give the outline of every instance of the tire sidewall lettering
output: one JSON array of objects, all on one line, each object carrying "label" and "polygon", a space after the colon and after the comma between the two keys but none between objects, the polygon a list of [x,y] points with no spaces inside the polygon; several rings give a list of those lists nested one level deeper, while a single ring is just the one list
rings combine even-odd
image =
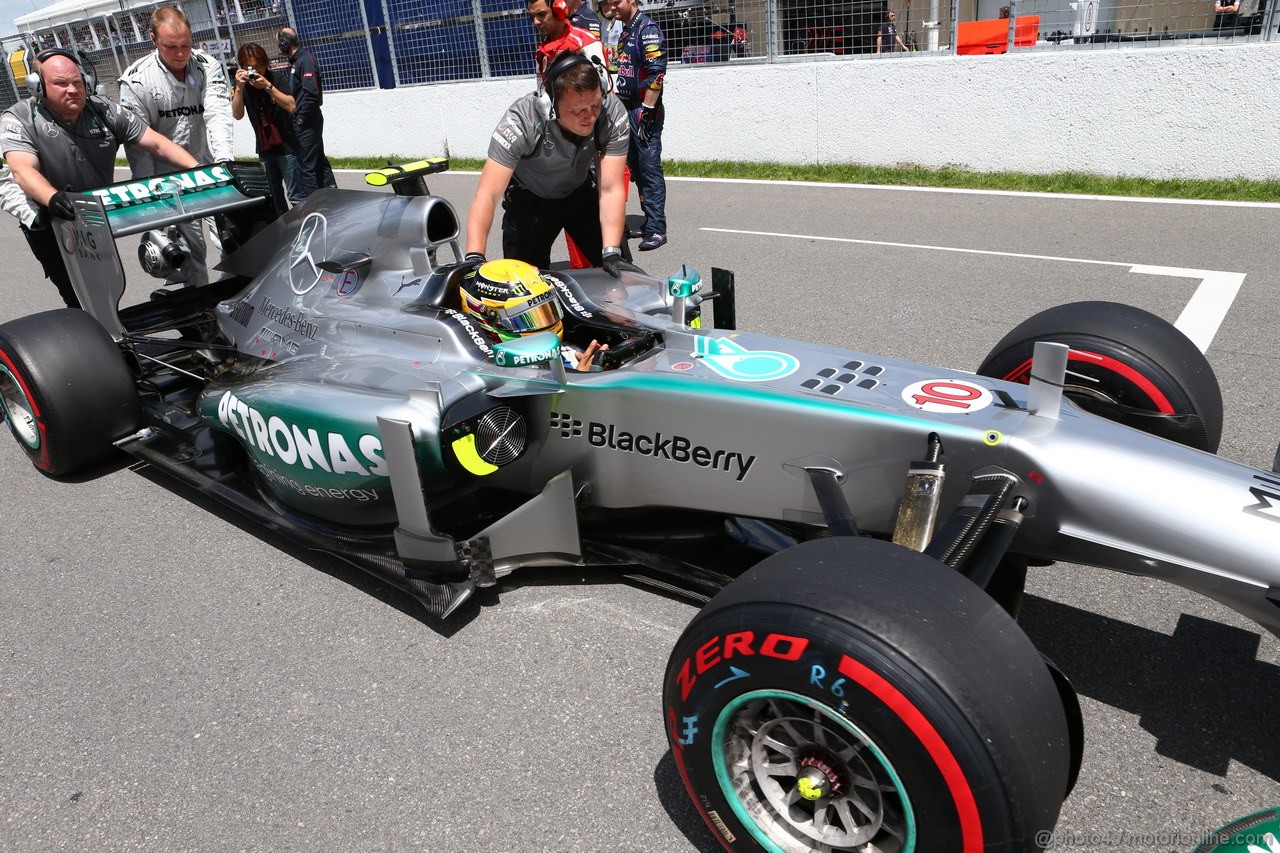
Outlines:
[{"label": "tire sidewall lettering", "polygon": [[[677,760],[699,794],[703,814],[715,813],[712,829],[723,836],[726,829],[735,836],[749,835],[751,830],[741,825],[729,800],[712,773],[705,770],[715,749],[712,733],[720,714],[742,695],[772,688],[799,694],[817,702],[867,736],[898,773],[915,812],[917,826],[927,826],[960,837],[959,815],[943,774],[908,723],[866,687],[840,672],[846,655],[893,682],[895,673],[883,660],[818,633],[795,630],[794,626],[778,626],[775,631],[764,627],[752,630],[762,648],[769,635],[789,636],[791,643],[774,642],[773,650],[787,649],[788,656],[755,655],[722,657],[699,673],[696,668],[696,652],[724,640],[724,632],[705,633],[696,647],[688,647],[686,662],[695,679],[682,685],[677,677],[667,684],[665,714],[673,748],[681,753]],[[799,655],[790,654],[797,648],[804,649]],[[745,631],[736,625],[733,634]],[[745,673],[739,677],[731,667]]]}]

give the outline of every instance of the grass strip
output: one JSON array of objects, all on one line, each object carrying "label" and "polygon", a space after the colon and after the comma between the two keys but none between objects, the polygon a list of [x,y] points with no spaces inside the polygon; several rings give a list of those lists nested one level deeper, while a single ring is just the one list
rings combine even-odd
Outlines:
[{"label": "grass strip", "polygon": [[[664,161],[664,171],[668,176],[890,185],[1167,198],[1279,202],[1280,198],[1280,180],[1253,180],[1242,177],[1220,180],[1113,177],[1081,172],[1034,174],[1018,172],[976,172],[950,166],[932,168],[910,165],[888,167],[853,164],[805,165],[719,161]],[[390,162],[407,162],[422,158],[414,156],[396,157],[387,158],[344,158],[331,160],[335,167],[352,169],[379,168]],[[468,158],[456,158],[450,163],[454,170],[479,170],[484,161]]]}]

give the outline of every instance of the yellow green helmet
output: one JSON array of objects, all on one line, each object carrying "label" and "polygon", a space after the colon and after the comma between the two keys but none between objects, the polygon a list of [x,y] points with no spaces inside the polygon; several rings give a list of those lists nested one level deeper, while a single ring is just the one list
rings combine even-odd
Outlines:
[{"label": "yellow green helmet", "polygon": [[523,261],[503,259],[486,262],[464,275],[460,287],[463,311],[474,318],[481,327],[501,339],[506,340],[543,331],[551,331],[562,336],[562,311],[555,289],[540,275],[535,267]]}]

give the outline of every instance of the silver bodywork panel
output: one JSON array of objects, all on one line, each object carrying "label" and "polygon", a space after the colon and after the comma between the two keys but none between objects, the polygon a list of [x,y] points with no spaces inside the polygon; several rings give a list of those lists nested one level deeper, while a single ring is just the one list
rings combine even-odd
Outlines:
[{"label": "silver bodywork panel", "polygon": [[205,387],[198,408],[205,423],[241,444],[263,488],[291,512],[351,528],[397,527],[396,544],[406,562],[447,562],[463,544],[438,534],[430,519],[460,497],[488,488],[532,502],[511,528],[476,535],[500,550],[549,527],[537,553],[493,554],[500,575],[522,564],[577,560],[575,511],[662,507],[820,527],[827,523],[807,469],[832,471],[861,533],[891,535],[908,470],[935,434],[944,446],[948,474],[941,501],[944,514],[958,505],[975,473],[996,467],[1015,476],[1025,518],[1011,550],[1030,557],[1086,563],[1170,580],[1215,598],[1280,634],[1280,477],[1109,422],[1034,388],[863,353],[738,331],[692,328],[672,317],[673,305],[695,307],[701,297],[670,293],[664,281],[631,271],[616,280],[596,269],[554,274],[570,337],[608,334],[644,342],[617,369],[564,375],[545,366],[495,367],[490,342],[461,312],[457,297],[458,223],[451,205],[439,198],[325,189],[263,230],[221,266],[252,281],[216,309],[218,327],[242,355],[239,368]]}]

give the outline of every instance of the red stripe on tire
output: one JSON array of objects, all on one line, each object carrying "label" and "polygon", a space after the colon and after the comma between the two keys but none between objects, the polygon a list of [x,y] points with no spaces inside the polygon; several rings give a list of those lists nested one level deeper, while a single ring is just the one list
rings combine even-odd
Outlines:
[{"label": "red stripe on tire", "polygon": [[[1143,391],[1155,406],[1158,411],[1164,414],[1172,414],[1176,411],[1165,395],[1146,377],[1126,364],[1110,357],[1091,352],[1071,349],[1067,361],[1085,361],[1096,364],[1125,378]],[[1028,384],[1032,360],[1028,359],[1001,377],[1007,381],[1015,382]]]},{"label": "red stripe on tire", "polygon": [[924,747],[942,775],[953,800],[960,824],[963,853],[980,853],[983,847],[983,833],[980,816],[972,790],[954,755],[928,719],[896,688],[881,676],[847,655],[842,655],[838,672],[859,684],[873,694],[903,721]]},{"label": "red stripe on tire", "polygon": [[40,461],[35,464],[42,470],[48,470],[52,465],[48,452],[48,446],[45,425],[40,415],[38,404],[21,374],[13,363],[4,352],[0,350],[0,358],[7,367],[10,373],[20,386],[32,411],[40,436]]},{"label": "red stripe on tire", "polygon": [[1122,362],[1106,356],[1086,351],[1071,350],[1069,360],[1094,362],[1122,376],[1144,391],[1160,413],[1172,415],[1175,411],[1165,395],[1148,379],[1140,373]]},{"label": "red stripe on tire", "polygon": [[1028,376],[1032,360],[1028,358],[1014,369],[1009,371],[1001,378],[1007,381],[1024,384],[1028,384]]},{"label": "red stripe on tire", "polygon": [[36,400],[34,399],[21,374],[13,363],[2,350],[0,352],[0,358],[8,368],[11,374],[21,387],[32,409],[34,415],[39,418],[40,414]]}]

